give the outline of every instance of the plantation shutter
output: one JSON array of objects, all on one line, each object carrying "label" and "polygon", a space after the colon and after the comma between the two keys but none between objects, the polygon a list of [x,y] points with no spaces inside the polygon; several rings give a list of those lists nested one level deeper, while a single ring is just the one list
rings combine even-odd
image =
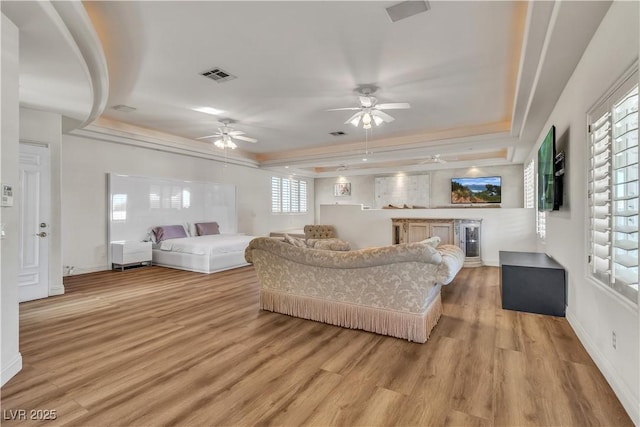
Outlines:
[{"label": "plantation shutter", "polygon": [[281,212],[281,179],[277,177],[272,177],[271,184],[271,205],[272,203],[271,212],[277,213]]},{"label": "plantation shutter", "polygon": [[299,181],[297,180],[291,180],[291,212],[299,212]]},{"label": "plantation shutter", "polygon": [[591,271],[594,278],[611,287],[632,301],[637,301],[638,285],[638,93],[637,79],[630,79],[617,90],[589,115],[594,119],[590,124],[590,159],[589,182],[590,225]]},{"label": "plantation shutter", "polygon": [[590,220],[592,256],[592,273],[603,282],[609,283],[612,277],[611,272],[610,238],[611,222],[610,163],[611,155],[610,151],[611,129],[610,112],[606,111],[591,124],[590,174],[589,178],[590,192],[590,206],[591,216]]},{"label": "plantation shutter", "polygon": [[535,171],[534,162],[532,159],[524,169],[524,208],[535,208],[535,179],[534,175]]},{"label": "plantation shutter", "polygon": [[271,209],[272,213],[294,213],[307,212],[307,182],[303,180],[299,180],[287,178],[271,177]]},{"label": "plantation shutter", "polygon": [[302,180],[299,182],[300,186],[299,202],[300,204],[300,212],[307,212],[307,182]]},{"label": "plantation shutter", "polygon": [[282,179],[282,208],[281,212],[286,213],[291,212],[291,184],[289,179]]}]

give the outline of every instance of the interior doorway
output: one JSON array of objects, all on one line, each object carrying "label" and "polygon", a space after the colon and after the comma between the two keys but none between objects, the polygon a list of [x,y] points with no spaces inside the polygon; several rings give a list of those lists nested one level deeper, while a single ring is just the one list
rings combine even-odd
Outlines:
[{"label": "interior doorway", "polygon": [[49,296],[49,262],[50,202],[51,198],[50,189],[51,176],[50,171],[50,155],[48,146],[20,143],[19,177],[19,190],[20,238],[20,253],[18,283],[18,299],[20,303]]}]

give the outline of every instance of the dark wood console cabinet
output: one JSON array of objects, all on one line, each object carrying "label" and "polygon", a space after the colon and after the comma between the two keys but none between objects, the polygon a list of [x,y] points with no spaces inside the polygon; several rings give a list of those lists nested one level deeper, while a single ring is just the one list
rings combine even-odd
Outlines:
[{"label": "dark wood console cabinet", "polygon": [[501,282],[502,308],[512,310],[564,317],[567,297],[565,271],[561,265],[544,253],[516,252],[500,251],[499,256],[501,272]]}]

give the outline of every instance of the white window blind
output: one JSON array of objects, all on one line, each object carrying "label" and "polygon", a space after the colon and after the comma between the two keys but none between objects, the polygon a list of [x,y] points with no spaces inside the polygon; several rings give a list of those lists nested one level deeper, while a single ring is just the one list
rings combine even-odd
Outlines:
[{"label": "white window blind", "polygon": [[287,178],[272,177],[271,186],[271,209],[273,213],[302,213],[307,212],[307,181]]},{"label": "white window blind", "polygon": [[524,169],[524,208],[535,208],[535,171],[534,162],[532,159]]},{"label": "white window blind", "polygon": [[543,240],[546,238],[546,216],[547,212],[545,211],[537,211],[536,214],[536,229],[538,237]]},{"label": "white window blind", "polygon": [[271,208],[272,212],[281,212],[282,208],[281,201],[281,193],[280,189],[281,185],[281,179],[277,177],[272,177],[271,186],[271,200],[272,206]]},{"label": "white window blind", "polygon": [[636,78],[630,79],[590,113],[589,145],[590,155],[589,171],[590,239],[590,270],[592,277],[601,283],[609,286],[633,302],[637,302],[638,294],[638,204],[639,200],[638,185],[638,87]]}]

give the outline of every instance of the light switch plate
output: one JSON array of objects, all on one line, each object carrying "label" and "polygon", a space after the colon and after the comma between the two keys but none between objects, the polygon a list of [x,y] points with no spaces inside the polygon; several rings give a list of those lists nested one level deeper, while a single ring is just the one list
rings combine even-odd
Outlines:
[{"label": "light switch plate", "polygon": [[2,190],[0,206],[5,207],[9,207],[13,206],[13,194],[12,185],[2,184]]}]

